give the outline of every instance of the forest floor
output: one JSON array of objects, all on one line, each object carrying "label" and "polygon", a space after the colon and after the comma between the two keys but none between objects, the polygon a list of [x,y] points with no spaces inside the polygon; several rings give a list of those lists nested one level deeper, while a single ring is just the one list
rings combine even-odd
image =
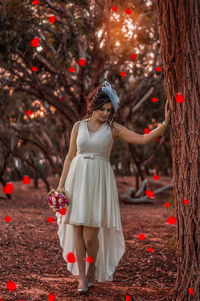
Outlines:
[{"label": "forest floor", "polygon": [[[168,190],[153,199],[154,204],[127,204],[120,201],[121,219],[125,242],[126,250],[115,271],[113,282],[95,282],[86,295],[80,296],[77,292],[77,277],[73,275],[67,270],[65,261],[62,256],[62,251],[57,233],[58,226],[55,219],[54,223],[47,222],[49,217],[55,217],[54,213],[47,204],[47,192],[44,184],[39,178],[39,189],[33,188],[33,183],[25,185],[20,182],[13,182],[14,188],[11,200],[0,200],[0,282],[0,300],[25,301],[54,301],[48,295],[55,294],[55,301],[77,301],[81,300],[90,301],[104,300],[115,301],[148,301],[173,300],[173,291],[176,275],[176,254],[174,246],[176,233],[176,225],[165,222],[169,216],[174,216],[174,212],[163,206],[167,202],[171,203],[173,199],[173,190]],[[155,180],[149,175],[147,190],[153,190],[172,183],[171,178],[161,176],[159,180]],[[125,193],[126,189],[135,185],[135,177],[117,177],[118,193]],[[50,188],[57,188],[59,177],[49,177]],[[6,286],[9,279],[17,284],[17,290],[9,291]],[[143,233],[147,238],[141,241],[138,237],[139,233]],[[11,216],[11,222],[4,221],[6,216]],[[154,252],[147,251],[150,246]],[[3,191],[0,195],[3,196]]]}]

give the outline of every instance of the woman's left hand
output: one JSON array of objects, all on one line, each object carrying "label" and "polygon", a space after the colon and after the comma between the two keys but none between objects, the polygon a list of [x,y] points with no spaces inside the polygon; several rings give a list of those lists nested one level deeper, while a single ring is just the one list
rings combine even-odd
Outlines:
[{"label": "woman's left hand", "polygon": [[165,106],[165,123],[167,127],[170,122],[170,117],[171,119],[170,112],[169,103],[168,98]]}]

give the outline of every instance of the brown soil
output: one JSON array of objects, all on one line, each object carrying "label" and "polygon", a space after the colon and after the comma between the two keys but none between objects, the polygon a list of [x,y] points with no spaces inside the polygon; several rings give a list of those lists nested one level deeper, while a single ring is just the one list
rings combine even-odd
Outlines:
[{"label": "brown soil", "polygon": [[[0,268],[1,272],[0,279],[0,299],[16,301],[22,299],[26,301],[35,300],[39,301],[48,300],[49,294],[55,294],[55,301],[87,300],[91,301],[104,300],[114,301],[127,300],[126,296],[130,296],[130,301],[167,300],[173,300],[173,290],[176,274],[176,254],[174,250],[174,246],[176,231],[176,224],[170,225],[165,222],[170,215],[174,216],[174,212],[163,206],[166,202],[173,202],[172,190],[165,191],[162,195],[155,196],[154,204],[127,204],[120,202],[122,227],[125,239],[126,250],[114,274],[114,281],[101,283],[96,281],[94,285],[85,296],[80,296],[77,292],[78,280],[66,268],[66,263],[63,258],[57,231],[58,227],[56,221],[52,223],[47,222],[48,217],[56,217],[47,204],[47,193],[43,182],[39,179],[39,189],[34,189],[33,184],[25,185],[20,182],[13,182],[14,190],[12,194],[12,200],[6,200],[0,199],[0,229],[1,233],[0,240],[1,245],[0,252]],[[127,188],[134,186],[135,181],[134,177],[117,177],[118,193],[125,193]],[[147,190],[154,190],[164,185],[171,183],[171,179],[166,177],[156,180],[151,177],[147,177],[149,181]],[[14,281],[18,288],[14,291],[8,291],[6,285],[8,280]],[[60,178],[49,177],[51,188],[56,188]],[[138,233],[142,233],[147,237],[143,241],[138,239]],[[3,219],[8,215],[13,219],[9,223]],[[154,252],[147,251],[150,246]]]}]

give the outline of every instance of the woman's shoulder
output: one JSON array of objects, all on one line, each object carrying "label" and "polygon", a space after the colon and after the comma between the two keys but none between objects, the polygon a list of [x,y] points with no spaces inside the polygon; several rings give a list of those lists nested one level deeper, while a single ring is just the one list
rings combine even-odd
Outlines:
[{"label": "woman's shoulder", "polygon": [[74,123],[74,127],[76,127],[76,129],[79,125],[81,121],[82,120],[79,120]]},{"label": "woman's shoulder", "polygon": [[73,126],[76,130],[77,132],[81,123],[83,124],[83,122],[85,122],[90,118],[85,118],[87,119],[82,119],[75,122]]},{"label": "woman's shoulder", "polygon": [[78,133],[79,127],[82,120],[79,120],[75,122],[73,126],[73,131],[74,129],[76,136]]}]

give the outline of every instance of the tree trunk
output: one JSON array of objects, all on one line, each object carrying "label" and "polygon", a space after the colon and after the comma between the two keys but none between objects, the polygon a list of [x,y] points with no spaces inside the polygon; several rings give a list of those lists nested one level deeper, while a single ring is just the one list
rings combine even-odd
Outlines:
[{"label": "tree trunk", "polygon": [[34,182],[33,180],[34,186],[32,186],[36,189],[40,188],[39,187],[38,179],[39,180],[38,174],[36,170],[36,169],[33,168],[32,173],[33,171],[33,178]]},{"label": "tree trunk", "polygon": [[[174,300],[200,300],[200,252],[199,248],[200,244],[200,195],[199,191],[200,185],[200,0],[157,0],[157,6],[159,22],[159,28],[161,52],[164,70],[164,82],[167,96],[168,96],[171,115],[170,137],[172,150],[172,157],[174,193],[175,205],[177,224],[177,276],[174,291]],[[176,102],[176,93],[181,93],[184,97],[184,102],[180,103]],[[183,199],[188,199],[190,205],[185,205]],[[189,289],[193,289],[193,294],[190,293]]]}]

